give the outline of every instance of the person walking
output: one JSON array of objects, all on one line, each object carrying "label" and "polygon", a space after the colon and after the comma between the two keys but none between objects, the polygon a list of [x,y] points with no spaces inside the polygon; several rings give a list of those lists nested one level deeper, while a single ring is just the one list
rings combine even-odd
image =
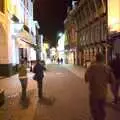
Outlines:
[{"label": "person walking", "polygon": [[93,120],[105,120],[106,114],[105,109],[105,105],[107,93],[107,84],[110,83],[113,91],[114,91],[115,79],[114,74],[112,72],[111,68],[108,66],[104,64],[104,57],[101,53],[97,53],[96,56],[96,61],[88,67],[85,73],[85,82],[88,82],[89,84],[89,98],[90,110]]},{"label": "person walking", "polygon": [[20,80],[22,89],[21,100],[25,100],[26,99],[26,95],[27,83],[27,66],[24,59],[23,58],[20,62],[20,64],[18,68],[18,72],[19,80]]},{"label": "person walking", "polygon": [[57,63],[60,64],[60,60],[61,59],[57,58]]},{"label": "person walking", "polygon": [[40,62],[40,60],[37,60],[37,62],[33,68],[33,71],[35,74],[33,79],[37,81],[38,93],[39,100],[41,100],[43,96],[42,86],[44,75],[44,70],[46,70],[46,69]]},{"label": "person walking", "polygon": [[61,64],[63,64],[63,58],[60,59]]},{"label": "person walking", "polygon": [[110,64],[116,79],[116,83],[115,87],[114,98],[113,103],[117,104],[119,100],[119,94],[120,80],[120,54],[116,54],[116,58],[112,60],[111,64]]}]

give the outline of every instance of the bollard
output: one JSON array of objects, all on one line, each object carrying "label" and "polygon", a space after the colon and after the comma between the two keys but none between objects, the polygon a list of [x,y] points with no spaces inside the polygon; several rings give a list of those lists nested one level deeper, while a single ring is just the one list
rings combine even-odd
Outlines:
[{"label": "bollard", "polygon": [[4,91],[3,89],[0,89],[0,107],[4,104],[5,100],[5,96]]}]

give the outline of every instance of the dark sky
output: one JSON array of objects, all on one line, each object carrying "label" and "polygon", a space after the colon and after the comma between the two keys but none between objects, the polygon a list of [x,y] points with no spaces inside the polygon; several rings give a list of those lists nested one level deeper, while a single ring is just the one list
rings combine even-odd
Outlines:
[{"label": "dark sky", "polygon": [[64,20],[66,16],[67,12],[67,6],[69,6],[70,5],[72,0],[35,0],[34,5],[34,15],[35,17],[33,18],[37,19],[40,25],[41,29],[40,28],[41,33],[43,33],[45,38],[46,38],[49,43],[53,46],[55,46],[57,42],[57,34],[59,31],[62,32],[64,31]]}]

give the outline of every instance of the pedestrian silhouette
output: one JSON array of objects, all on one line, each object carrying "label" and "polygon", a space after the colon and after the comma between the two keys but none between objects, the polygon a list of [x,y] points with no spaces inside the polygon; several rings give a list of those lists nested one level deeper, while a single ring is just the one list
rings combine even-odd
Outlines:
[{"label": "pedestrian silhouette", "polygon": [[111,64],[110,64],[116,79],[116,82],[114,94],[114,98],[113,103],[117,104],[119,100],[119,94],[120,80],[120,55],[118,54],[116,54],[116,58],[112,60]]},{"label": "pedestrian silhouette", "polygon": [[89,83],[89,89],[90,93],[89,98],[90,108],[91,114],[93,118],[93,120],[105,120],[106,115],[105,108],[106,99],[107,93],[107,84],[110,83],[112,88],[112,90],[114,90],[115,82],[115,78],[113,73],[112,72],[111,68],[103,63],[104,59],[104,56],[100,53],[99,52],[96,56],[96,62],[92,64],[88,67],[86,72],[85,73],[85,81]]},{"label": "pedestrian silhouette", "polygon": [[60,59],[61,64],[63,64],[63,58]]},{"label": "pedestrian silhouette", "polygon": [[33,79],[37,81],[38,93],[39,100],[41,100],[43,96],[43,84],[42,86],[44,75],[44,70],[46,70],[46,68],[40,63],[40,59],[39,61],[38,59],[33,69],[33,71],[35,74]]},{"label": "pedestrian silhouette", "polygon": [[59,65],[60,63],[60,59],[58,57],[57,62]]}]

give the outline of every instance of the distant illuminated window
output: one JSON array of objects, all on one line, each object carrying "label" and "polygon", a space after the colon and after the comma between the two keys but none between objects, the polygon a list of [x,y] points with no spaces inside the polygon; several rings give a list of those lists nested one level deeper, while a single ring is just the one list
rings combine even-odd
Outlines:
[{"label": "distant illuminated window", "polygon": [[86,2],[85,9],[87,17],[88,16],[90,16],[90,10],[88,2]]},{"label": "distant illuminated window", "polygon": [[4,13],[4,0],[0,0],[0,12]]}]

